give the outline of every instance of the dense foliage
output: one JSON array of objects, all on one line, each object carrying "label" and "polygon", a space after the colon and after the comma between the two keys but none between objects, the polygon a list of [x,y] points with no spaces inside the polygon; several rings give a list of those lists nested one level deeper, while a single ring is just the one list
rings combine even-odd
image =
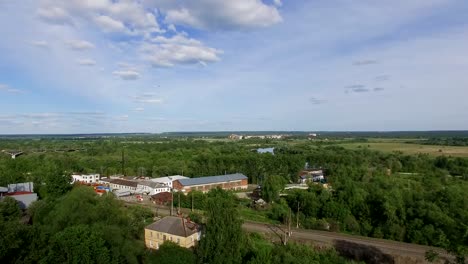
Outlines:
[{"label": "dense foliage", "polygon": [[[265,185],[267,200],[272,202],[267,215],[272,219],[286,223],[290,209],[294,219],[301,227],[331,230],[435,246],[444,247],[461,256],[466,255],[468,242],[468,159],[447,157],[432,158],[426,155],[409,156],[398,153],[387,154],[366,149],[349,150],[321,142],[253,140],[237,142],[190,140],[176,140],[149,138],[127,139],[83,140],[1,140],[1,149],[19,149],[27,152],[13,161],[7,154],[0,155],[0,186],[30,180],[35,182],[42,200],[32,208],[32,225],[11,224],[16,215],[1,218],[0,229],[11,235],[11,243],[0,244],[0,255],[11,254],[18,257],[25,248],[21,241],[35,237],[27,250],[36,253],[38,258],[23,261],[37,261],[41,258],[55,258],[54,252],[66,252],[65,247],[83,247],[83,254],[99,254],[104,259],[122,259],[135,262],[144,254],[135,248],[142,247],[126,245],[123,241],[136,241],[137,226],[130,215],[142,213],[120,209],[109,212],[97,210],[107,204],[115,205],[115,201],[105,197],[94,203],[95,198],[82,201],[77,197],[72,198],[76,191],[69,192],[68,175],[72,172],[95,172],[107,175],[122,173],[122,166],[126,175],[137,175],[154,177],[179,174],[195,177],[240,172],[248,176],[250,183]],[[287,191],[287,197],[279,198],[277,185],[297,182],[299,172],[307,161],[311,165],[326,168],[326,174],[331,188],[327,190],[315,185],[308,190]],[[194,192],[193,196],[181,196],[181,206],[189,208],[201,209],[210,204],[209,198]],[[81,244],[66,244],[56,241],[75,236],[84,241],[91,239],[96,242],[91,249]],[[257,147],[276,147],[275,155],[255,153]],[[105,235],[115,231],[121,226],[125,232],[116,234],[116,243]],[[127,248],[124,253],[103,250],[114,247]],[[83,233],[80,226],[89,224],[96,226]],[[55,149],[77,149],[73,152],[56,152]],[[110,227],[100,228],[99,223],[110,221]],[[84,204],[86,209],[77,210],[76,206]],[[64,217],[67,213],[80,220]],[[113,219],[109,220],[103,215],[110,215]],[[43,248],[45,241],[52,241]],[[122,164],[122,150],[125,157]]]},{"label": "dense foliage", "polygon": [[0,262],[7,263],[141,263],[144,256],[144,249],[142,237],[143,227],[151,221],[152,213],[140,208],[126,208],[118,201],[110,195],[98,197],[90,187],[77,187],[70,192],[55,199],[47,198],[37,202],[31,207],[28,213],[31,217],[30,223],[20,221],[16,202],[6,199],[0,203],[0,228],[3,237],[0,243]]}]

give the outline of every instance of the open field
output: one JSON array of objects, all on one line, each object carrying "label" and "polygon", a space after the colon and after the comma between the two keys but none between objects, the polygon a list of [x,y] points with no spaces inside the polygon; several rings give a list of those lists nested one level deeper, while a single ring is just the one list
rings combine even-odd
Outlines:
[{"label": "open field", "polygon": [[396,141],[392,142],[386,141],[378,142],[374,142],[364,142],[342,143],[338,143],[337,145],[350,149],[367,148],[371,150],[381,151],[386,152],[390,152],[399,151],[405,154],[428,154],[432,156],[439,156],[446,155],[444,156],[463,157],[468,157],[468,147],[460,146],[443,146],[431,145],[413,144]]}]

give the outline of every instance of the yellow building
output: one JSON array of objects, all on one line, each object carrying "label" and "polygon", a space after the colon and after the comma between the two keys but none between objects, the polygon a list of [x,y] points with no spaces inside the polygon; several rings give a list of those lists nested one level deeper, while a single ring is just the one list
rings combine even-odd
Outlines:
[{"label": "yellow building", "polygon": [[200,239],[201,235],[199,225],[187,219],[180,217],[172,216],[168,216],[160,220],[145,227],[145,244],[147,248],[157,249],[166,241],[171,241],[177,244],[182,247],[189,248],[194,246]]}]

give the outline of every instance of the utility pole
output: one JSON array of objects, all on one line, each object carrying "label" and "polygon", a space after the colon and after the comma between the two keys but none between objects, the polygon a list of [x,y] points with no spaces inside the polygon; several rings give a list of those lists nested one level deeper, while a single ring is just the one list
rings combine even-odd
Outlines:
[{"label": "utility pole", "polygon": [[122,175],[125,176],[125,162],[124,153],[124,149],[122,149],[122,162],[121,160],[122,166]]},{"label": "utility pole", "polygon": [[292,210],[293,209],[289,208],[289,214],[288,229],[288,235],[290,238],[291,234],[291,230],[292,214]]},{"label": "utility pole", "polygon": [[194,201],[193,192],[191,192],[191,196],[192,200],[191,198],[192,202],[191,207],[191,212],[195,211],[194,210]]},{"label": "utility pole", "polygon": [[180,192],[178,192],[178,215],[182,214],[181,213],[181,209],[180,196]]},{"label": "utility pole", "polygon": [[299,228],[299,214],[300,206],[300,202],[298,202],[297,210],[296,221],[296,228]]},{"label": "utility pole", "polygon": [[174,203],[173,198],[173,190],[171,187],[171,208],[170,215],[173,216],[173,201]]}]

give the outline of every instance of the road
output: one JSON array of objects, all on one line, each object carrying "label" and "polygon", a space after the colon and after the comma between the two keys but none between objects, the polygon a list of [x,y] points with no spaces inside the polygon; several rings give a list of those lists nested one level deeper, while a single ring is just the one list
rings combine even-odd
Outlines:
[{"label": "road", "polygon": [[[447,256],[443,249],[431,247],[388,240],[365,237],[325,231],[309,230],[292,228],[291,233],[290,240],[303,241],[325,246],[332,246],[338,241],[344,241],[369,246],[373,246],[384,253],[396,256],[408,257],[420,259],[424,260],[426,251],[432,249],[444,256]],[[284,226],[267,224],[248,221],[245,221],[243,225],[243,229],[249,232],[255,232],[267,234],[274,238],[279,239],[284,237],[284,233],[288,228]],[[149,204],[144,204],[133,202],[125,202],[128,204],[134,205],[136,204],[150,208],[162,217],[170,214],[170,208],[156,208],[156,206]],[[186,214],[190,213],[190,209],[181,208],[182,213]],[[174,213],[177,213],[177,208],[174,208]]]}]

